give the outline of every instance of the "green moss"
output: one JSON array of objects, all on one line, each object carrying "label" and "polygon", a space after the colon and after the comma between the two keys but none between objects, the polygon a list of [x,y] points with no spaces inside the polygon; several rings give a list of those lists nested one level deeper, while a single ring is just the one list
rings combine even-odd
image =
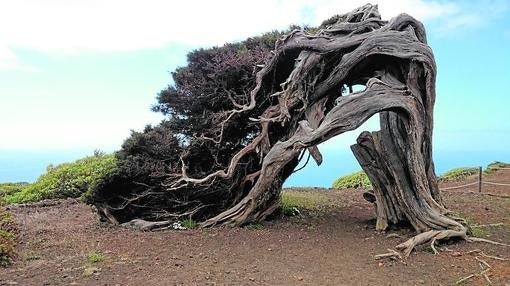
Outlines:
[{"label": "green moss", "polygon": [[21,203],[39,201],[45,199],[64,198],[86,196],[89,189],[94,183],[104,176],[113,172],[116,170],[116,159],[114,155],[105,155],[97,153],[96,155],[87,157],[76,161],[72,163],[65,163],[55,167],[49,166],[46,173],[39,177],[35,183],[24,186],[21,190],[9,194],[4,197],[6,203]]},{"label": "green moss", "polygon": [[478,174],[479,170],[479,168],[473,167],[461,167],[459,168],[455,168],[448,171],[439,176],[438,181],[441,182],[454,182],[462,180],[472,175]]},{"label": "green moss", "polygon": [[371,184],[367,176],[364,171],[359,171],[354,173],[353,173],[340,177],[333,182],[332,187],[336,189],[360,188],[370,188]]}]

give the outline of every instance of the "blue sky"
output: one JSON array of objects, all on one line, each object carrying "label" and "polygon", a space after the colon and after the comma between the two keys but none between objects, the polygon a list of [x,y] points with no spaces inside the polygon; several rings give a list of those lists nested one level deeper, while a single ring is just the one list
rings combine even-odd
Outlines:
[{"label": "blue sky", "polygon": [[[211,46],[238,40],[277,28],[282,29],[291,24],[316,25],[333,14],[346,12],[366,2],[362,1],[321,0],[312,2],[303,0],[261,1],[195,1],[45,0],[0,0],[0,181],[33,180],[44,171],[46,165],[77,159],[97,149],[112,151],[118,149],[131,130],[140,130],[145,124],[158,122],[163,118],[149,110],[157,93],[171,82],[170,71],[186,63],[185,54],[194,48]],[[505,88],[510,79],[508,68],[510,61],[510,1],[445,1],[400,0],[396,1],[377,1],[383,18],[388,19],[404,11],[425,22],[430,44],[434,51],[438,68],[437,95],[435,114],[434,153],[438,172],[460,165],[480,165],[495,160],[510,160],[510,96]],[[287,185],[328,185],[336,175],[359,169],[348,148],[361,129],[334,139],[320,146],[325,158],[324,166],[314,168],[313,163],[290,179]],[[362,129],[376,130],[378,121],[372,119]]]}]

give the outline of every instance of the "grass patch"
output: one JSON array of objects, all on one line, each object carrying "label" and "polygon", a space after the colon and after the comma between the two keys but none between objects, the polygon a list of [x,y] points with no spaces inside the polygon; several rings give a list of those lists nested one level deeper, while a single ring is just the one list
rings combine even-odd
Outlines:
[{"label": "grass patch", "polygon": [[469,232],[472,237],[481,238],[485,238],[489,237],[489,233],[484,229],[480,227],[472,226],[471,226],[469,230]]},{"label": "grass patch", "polygon": [[438,181],[441,182],[456,182],[464,179],[469,176],[473,175],[478,174],[479,170],[479,168],[475,167],[462,167],[458,168],[455,168],[448,171],[439,176]]},{"label": "grass patch", "polygon": [[186,220],[181,221],[181,225],[187,229],[194,229],[198,227],[198,223],[194,220],[190,218],[188,219],[184,219]]},{"label": "grass patch", "polygon": [[320,213],[328,209],[331,205],[327,199],[323,195],[317,191],[316,192],[310,191],[295,191],[287,190],[282,192],[281,201],[281,208],[284,215],[291,216],[299,214],[299,211],[304,210],[315,213]]},{"label": "grass patch", "polygon": [[87,257],[87,262],[90,264],[95,264],[104,261],[105,257],[106,259],[105,255],[100,252],[91,252]]},{"label": "grass patch", "polygon": [[65,163],[54,167],[49,165],[45,174],[41,175],[35,183],[23,186],[15,191],[8,193],[4,198],[7,204],[18,203],[22,203],[39,201],[45,199],[70,198],[77,198],[81,196],[85,196],[92,185],[104,176],[116,170],[116,159],[113,154],[107,155],[98,153],[93,156],[86,157],[71,163]]},{"label": "grass patch", "polygon": [[332,187],[336,189],[361,188],[370,188],[371,184],[368,178],[368,177],[364,171],[358,171],[338,178],[333,182]]}]

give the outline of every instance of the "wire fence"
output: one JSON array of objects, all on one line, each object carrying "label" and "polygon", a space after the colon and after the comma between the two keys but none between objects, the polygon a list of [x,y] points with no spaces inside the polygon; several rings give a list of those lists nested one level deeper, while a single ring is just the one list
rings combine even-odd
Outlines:
[{"label": "wire fence", "polygon": [[[485,185],[501,186],[510,187],[510,183],[506,183],[494,182],[483,180],[482,171],[482,167],[479,167],[478,181],[470,183],[457,186],[448,187],[444,188],[440,188],[441,191],[446,190],[451,190],[464,188],[475,185],[478,185],[478,191],[482,193],[482,186]],[[496,170],[510,170],[510,168],[499,168]]]}]

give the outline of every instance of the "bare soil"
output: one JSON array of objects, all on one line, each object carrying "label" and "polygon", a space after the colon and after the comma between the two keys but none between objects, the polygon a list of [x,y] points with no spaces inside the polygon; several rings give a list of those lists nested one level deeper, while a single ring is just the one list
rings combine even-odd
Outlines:
[{"label": "bare soil", "polygon": [[[72,200],[64,200],[57,203],[11,207],[20,229],[19,256],[10,268],[0,269],[0,285],[298,285],[453,285],[461,278],[480,272],[480,266],[472,250],[478,249],[489,255],[510,259],[510,248],[482,243],[450,242],[439,246],[440,254],[432,255],[427,247],[418,249],[405,261],[375,260],[374,255],[385,252],[413,235],[412,231],[405,227],[383,233],[375,232],[373,206],[362,198],[360,190],[332,190],[310,189],[306,190],[286,190],[290,192],[306,192],[324,197],[329,206],[321,211],[303,211],[300,216],[279,219],[243,228],[219,228],[177,231],[142,232],[109,226],[99,223],[90,207]],[[510,199],[477,194],[477,185],[463,189],[444,192],[445,201],[450,208],[476,225],[504,223],[503,225],[478,227],[477,235],[496,241],[510,243]],[[479,256],[491,266],[488,276],[494,285],[510,285],[510,262]],[[497,171],[486,180],[510,184],[510,171]],[[484,191],[510,196],[510,186],[484,186]],[[486,285],[487,281],[482,276],[469,279],[462,285]],[[87,257],[99,253],[103,260],[93,263]],[[455,184],[465,184],[477,179],[473,177]]]}]

